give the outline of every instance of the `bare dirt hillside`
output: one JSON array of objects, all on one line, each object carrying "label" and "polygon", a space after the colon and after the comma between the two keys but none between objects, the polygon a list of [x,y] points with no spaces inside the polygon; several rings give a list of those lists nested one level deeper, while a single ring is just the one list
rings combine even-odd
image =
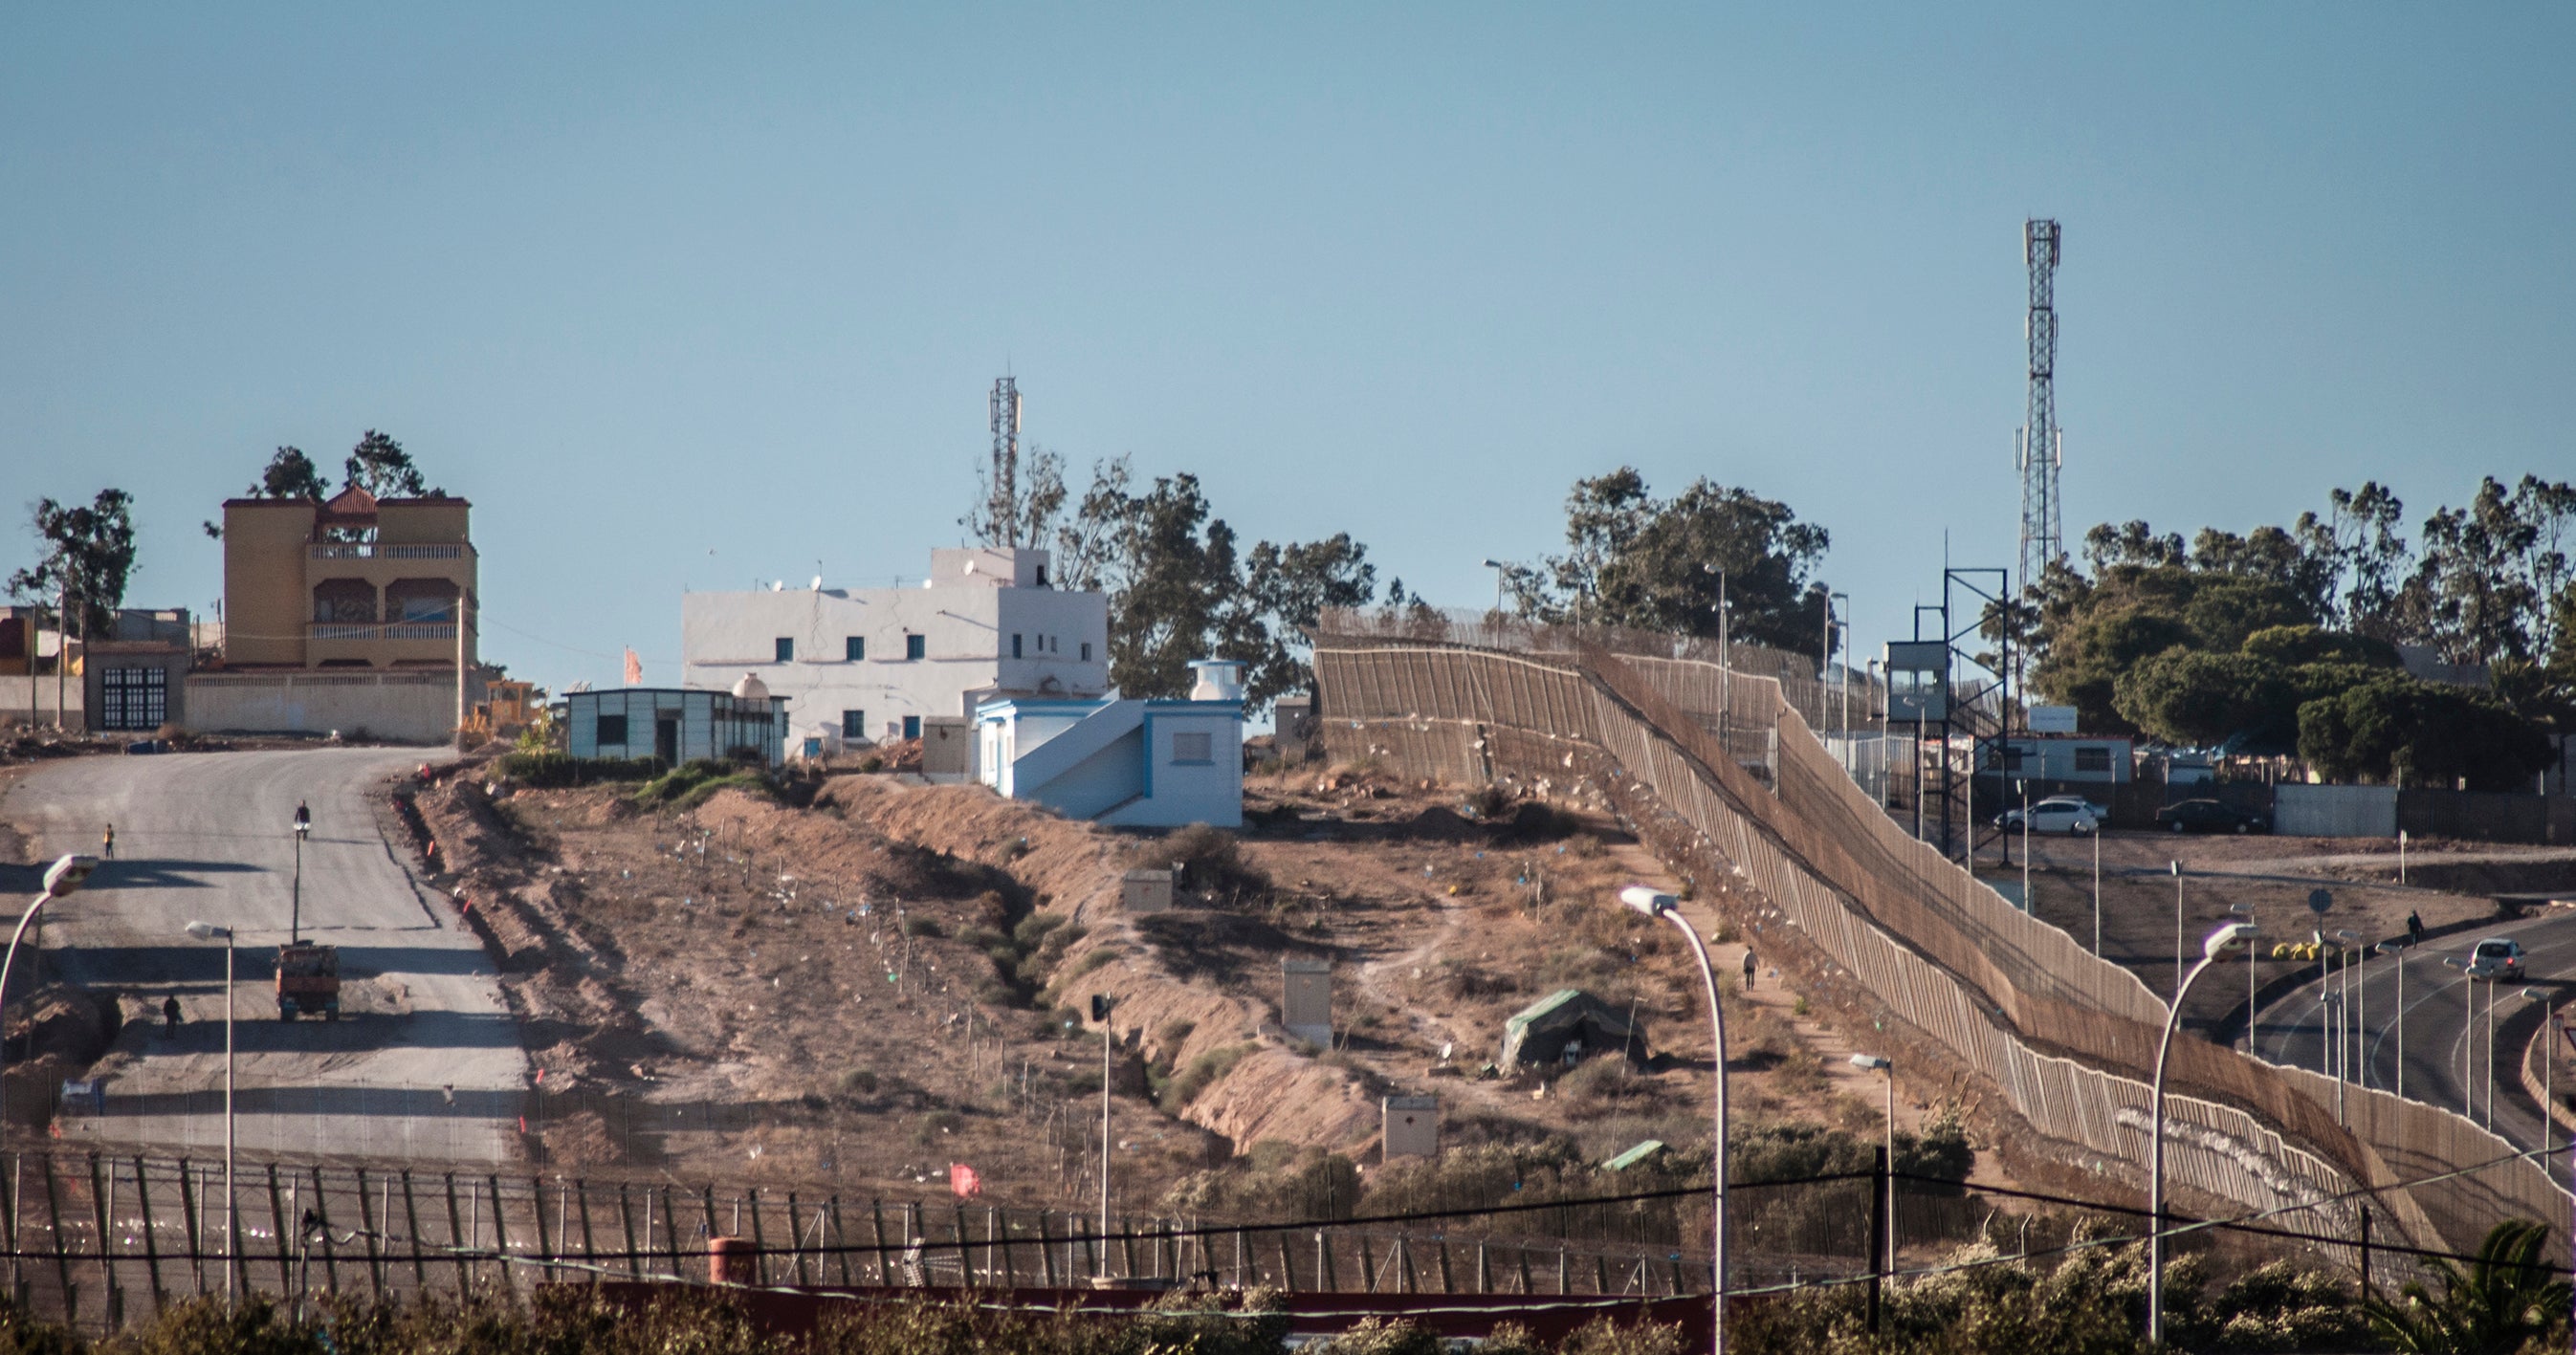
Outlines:
[{"label": "bare dirt hillside", "polygon": [[[1249,1154],[1325,1150],[1372,1162],[1383,1094],[1438,1094],[1449,1144],[1559,1142],[1595,1160],[1646,1137],[1704,1145],[1708,1039],[1680,944],[1615,902],[1615,889],[1657,869],[1611,822],[1557,807],[1352,773],[1257,778],[1244,832],[1115,833],[967,788],[862,774],[831,779],[802,808],[728,789],[689,809],[639,804],[634,786],[514,791],[461,776],[414,793],[426,857],[489,938],[542,1073],[529,1149],[564,1170],[772,1179],[844,1188],[944,1183],[950,1162],[974,1165],[990,1188],[1033,1200],[1076,1201],[1096,1177],[1101,1040],[1089,1000],[1111,999],[1114,1149],[1124,1198],[1147,1198],[1211,1165]],[[1875,1132],[1875,1091],[1836,1066],[1831,1032],[1776,985],[1729,1004],[1739,1115],[1817,1120]],[[1560,987],[1580,987],[1636,1013],[1658,1057],[1642,1068],[1598,1058],[1560,1077],[1489,1073],[1506,1015]],[[1324,958],[1336,967],[1335,1042],[1318,1050],[1279,1028],[1282,959]],[[1139,918],[1118,904],[1125,870],[1184,863],[1178,908]]]}]

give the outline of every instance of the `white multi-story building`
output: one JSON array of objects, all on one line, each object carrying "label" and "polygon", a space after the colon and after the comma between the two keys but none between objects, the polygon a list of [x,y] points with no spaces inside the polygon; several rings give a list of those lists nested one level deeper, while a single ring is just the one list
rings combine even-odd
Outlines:
[{"label": "white multi-story building", "polygon": [[1049,582],[1050,553],[1034,549],[933,549],[931,577],[920,587],[689,593],[683,603],[684,684],[726,690],[745,673],[756,674],[772,694],[786,698],[791,743],[811,751],[920,734],[927,719],[968,721],[979,702],[1002,698],[1095,698],[1108,691],[1107,601],[1103,593],[1056,590]]}]

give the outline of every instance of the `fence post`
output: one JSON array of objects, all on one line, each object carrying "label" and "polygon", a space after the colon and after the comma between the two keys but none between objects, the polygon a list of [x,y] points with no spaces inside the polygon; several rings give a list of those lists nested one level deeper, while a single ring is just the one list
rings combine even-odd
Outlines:
[{"label": "fence post", "polygon": [[372,1295],[380,1301],[384,1296],[384,1279],[378,1230],[373,1208],[369,1200],[367,1179],[363,1167],[353,1168],[363,1238],[365,1241]]},{"label": "fence post", "polygon": [[586,1182],[576,1178],[573,1185],[582,1233],[584,1275],[596,1284],[600,1277],[592,1217],[589,1208]]},{"label": "fence post", "polygon": [[1525,1296],[1535,1293],[1533,1278],[1529,1263],[1529,1254],[1526,1245],[1515,1249],[1518,1256],[1518,1265],[1519,1293]]},{"label": "fence post", "polygon": [[[543,1183],[532,1176],[528,1181],[531,1197],[531,1203],[538,1258],[542,1262],[552,1262],[555,1251],[554,1242],[561,1232],[561,1219],[556,1220],[555,1231],[550,1235],[543,1205]],[[554,1276],[554,1267],[544,1264],[538,1272],[539,1282],[550,1281]],[[495,1213],[497,1219],[500,1211],[500,1197],[496,1181],[495,1196]]]},{"label": "fence post", "polygon": [[[791,1262],[794,1283],[800,1287],[808,1284],[806,1260],[804,1254],[804,1233],[799,1218],[799,1202],[796,1192],[790,1191],[787,1196],[786,1207],[789,1215]],[[817,1214],[819,1235],[820,1212],[818,1208]]]},{"label": "fence post", "polygon": [[182,1157],[178,1162],[178,1167],[184,1227],[191,1263],[193,1293],[200,1296],[206,1293],[202,1261],[204,1250],[201,1237],[202,1225],[197,1206],[198,1197],[194,1187],[191,1164]]},{"label": "fence post", "polygon": [[78,1315],[78,1293],[71,1274],[70,1263],[63,1239],[58,1187],[51,1155],[47,1154],[39,1157],[47,1208],[49,1237],[57,1264],[58,1278],[65,1296],[66,1324],[77,1329]]},{"label": "fence post", "polygon": [[274,1250],[279,1279],[279,1291],[281,1295],[294,1293],[295,1287],[292,1259],[288,1246],[288,1234],[282,1190],[275,1163],[267,1165],[267,1184],[272,1216]]},{"label": "fence post", "polygon": [[448,1249],[455,1271],[456,1280],[460,1294],[469,1294],[474,1287],[465,1252],[470,1245],[466,1239],[461,1210],[457,1197],[455,1174],[450,1172],[444,1174],[445,1195],[450,1229]]},{"label": "fence post", "polygon": [[1444,1235],[1435,1238],[1437,1256],[1444,1294],[1454,1294],[1456,1291],[1453,1279],[1449,1250]]},{"label": "fence post", "polygon": [[1480,1295],[1493,1293],[1493,1287],[1488,1245],[1485,1240],[1479,1239],[1477,1246],[1477,1291]]},{"label": "fence post", "polygon": [[1275,1235],[1279,1254],[1279,1270],[1281,1287],[1285,1292],[1294,1293],[1297,1289],[1293,1266],[1293,1254],[1286,1234],[1283,1230]]},{"label": "fence post", "polygon": [[1375,1293],[1377,1288],[1376,1264],[1371,1243],[1364,1232],[1357,1250],[1361,1265],[1364,1292]]},{"label": "fence post", "polygon": [[753,1244],[754,1283],[758,1285],[769,1284],[769,1259],[761,1217],[761,1189],[755,1186],[747,1189],[750,1217],[750,1231]]},{"label": "fence post", "polygon": [[961,1283],[970,1289],[978,1285],[968,1244],[970,1237],[961,1199],[953,1207],[953,1235],[954,1247],[961,1270]]},{"label": "fence post", "polygon": [[132,1159],[137,1179],[138,1211],[142,1220],[142,1233],[148,1273],[156,1315],[167,1305],[155,1233],[155,1225],[149,1200],[145,1159],[139,1154]]},{"label": "fence post", "polygon": [[1037,1224],[1042,1277],[1045,1287],[1052,1289],[1060,1287],[1048,1210],[1040,1208]]},{"label": "fence post", "polygon": [[[642,1279],[642,1263],[634,1227],[630,1194],[627,1183],[621,1181],[618,1185],[619,1216],[623,1235],[630,1279]],[[647,1201],[649,1210],[650,1195],[648,1191]]]},{"label": "fence post", "polygon": [[2359,1268],[2360,1290],[2362,1297],[2367,1299],[2373,1296],[2371,1279],[2372,1214],[2366,1202],[2359,1209]]},{"label": "fence post", "polygon": [[1889,1163],[1886,1148],[1882,1145],[1873,1148],[1870,1218],[1868,1238],[1870,1279],[1867,1288],[1866,1309],[1867,1329],[1874,1334],[1880,1330],[1883,1282],[1885,1271],[1886,1212]]},{"label": "fence post", "polygon": [[[429,1292],[429,1262],[421,1257],[420,1201],[411,1194],[411,1167],[401,1169],[403,1197],[403,1227],[410,1235],[405,1244],[411,1255],[411,1280],[425,1294]],[[392,1223],[393,1205],[389,1200],[385,1205],[386,1223]]]},{"label": "fence post", "polygon": [[996,1207],[988,1206],[988,1273],[993,1261],[991,1241],[998,1237],[1001,1268],[1006,1288],[1017,1289],[1015,1258],[1010,1245],[1009,1226],[1006,1215]]},{"label": "fence post", "polygon": [[884,1287],[888,1285],[888,1262],[881,1200],[872,1198],[870,1202],[873,1234],[876,1280],[877,1286]]},{"label": "fence post", "polygon": [[97,1252],[100,1258],[110,1331],[122,1321],[122,1295],[111,1245],[112,1201],[107,1186],[102,1184],[99,1155],[93,1153],[88,1156],[88,1171],[92,1194],[92,1206]]},{"label": "fence post", "polygon": [[494,1235],[494,1249],[504,1287],[515,1293],[517,1289],[516,1278],[510,1263],[503,1194],[496,1173],[487,1177],[493,1198],[491,1211]]},{"label": "fence post", "polygon": [[[836,1192],[828,1198],[828,1208],[834,1244],[834,1251],[841,1284],[846,1287],[853,1285],[849,1244],[844,1225],[840,1201]],[[818,1275],[823,1271],[818,1261],[817,1271]]]},{"label": "fence post", "polygon": [[1338,1283],[1332,1260],[1332,1254],[1326,1230],[1319,1229],[1316,1234],[1319,1271],[1324,1292],[1338,1292]]},{"label": "fence post", "polygon": [[311,1212],[317,1220],[322,1237],[322,1248],[325,1260],[326,1292],[337,1295],[336,1246],[332,1233],[326,1194],[320,1167],[316,1165],[311,1170],[314,1194]]},{"label": "fence post", "polygon": [[1134,1246],[1134,1226],[1131,1218],[1122,1217],[1119,1221],[1120,1232],[1118,1239],[1123,1256],[1126,1276],[1133,1278],[1137,1273],[1137,1267]]}]

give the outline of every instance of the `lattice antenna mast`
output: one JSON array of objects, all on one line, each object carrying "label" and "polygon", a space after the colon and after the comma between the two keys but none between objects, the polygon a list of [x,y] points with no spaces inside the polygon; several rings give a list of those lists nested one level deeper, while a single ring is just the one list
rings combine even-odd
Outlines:
[{"label": "lattice antenna mast", "polygon": [[996,380],[988,401],[992,441],[992,467],[988,516],[996,545],[1015,547],[1025,544],[1019,539],[1022,528],[1016,482],[1021,420],[1021,402],[1014,377],[1007,375]]},{"label": "lattice antenna mast", "polygon": [[2025,225],[2025,248],[2029,277],[2029,308],[2026,323],[2028,350],[2028,403],[2025,426],[2020,430],[2017,451],[2022,483],[2019,565],[2021,587],[2036,585],[2048,566],[2065,558],[2059,483],[2063,442],[2054,417],[2053,378],[2057,325],[2053,304],[2053,276],[2060,259],[2060,226],[2056,220],[2030,219]]}]

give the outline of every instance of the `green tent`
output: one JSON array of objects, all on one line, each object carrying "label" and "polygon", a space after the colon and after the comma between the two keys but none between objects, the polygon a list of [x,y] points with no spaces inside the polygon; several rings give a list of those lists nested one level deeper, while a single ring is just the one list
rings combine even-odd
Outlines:
[{"label": "green tent", "polygon": [[1559,990],[1507,1019],[1498,1064],[1505,1071],[1563,1063],[1570,1051],[1585,1055],[1616,1049],[1624,1052],[1631,1061],[1642,1063],[1648,1055],[1644,1030],[1628,1010],[1612,1006],[1586,992],[1571,988]]}]

